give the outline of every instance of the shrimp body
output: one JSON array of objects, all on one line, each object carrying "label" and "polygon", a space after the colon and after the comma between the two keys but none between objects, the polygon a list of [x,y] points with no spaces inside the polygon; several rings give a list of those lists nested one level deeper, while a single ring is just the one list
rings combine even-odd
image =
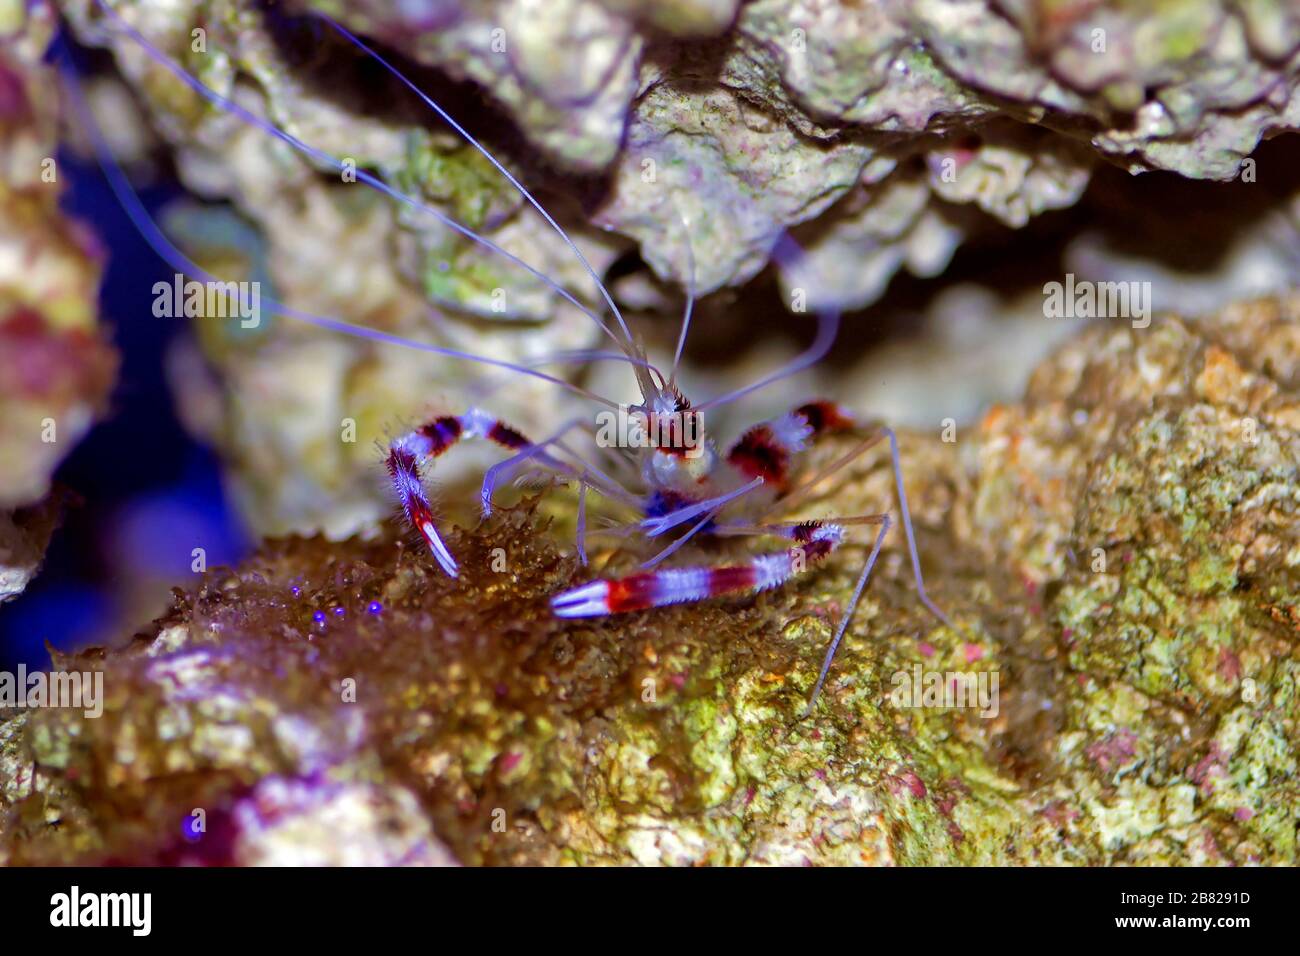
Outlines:
[{"label": "shrimp body", "polygon": [[[485,515],[493,509],[493,493],[507,476],[526,469],[579,485],[577,553],[585,566],[588,491],[623,516],[614,529],[657,550],[631,575],[586,581],[553,596],[549,607],[560,618],[593,617],[633,612],[779,588],[823,561],[845,544],[852,526],[876,525],[874,542],[823,663],[811,700],[815,700],[893,522],[887,513],[813,521],[772,520],[777,511],[788,515],[808,490],[879,441],[888,439],[901,518],[920,601],[946,625],[954,626],[926,593],[905,493],[896,435],[882,424],[864,430],[847,410],[827,400],[812,401],[747,429],[722,453],[704,429],[703,411],[736,400],[813,365],[830,351],[838,326],[837,313],[819,313],[817,339],[804,354],[752,384],[694,407],[676,387],[676,373],[690,326],[694,296],[692,279],[670,375],[666,376],[646,357],[605,285],[569,235],[519,181],[490,152],[388,60],[327,15],[317,13],[319,20],[380,64],[490,162],[570,248],[587,273],[613,320],[610,324],[569,289],[446,214],[365,171],[353,169],[354,181],[440,221],[457,233],[532,275],[593,321],[619,349],[612,358],[624,362],[635,377],[641,401],[626,407],[537,368],[396,336],[264,299],[263,305],[291,319],[384,344],[419,349],[532,377],[639,419],[649,440],[636,446],[641,459],[629,470],[626,456],[610,465],[597,454],[579,454],[568,443],[574,432],[595,432],[592,421],[574,419],[539,441],[480,408],[439,415],[390,441],[384,461],[404,522],[419,535],[442,572],[455,579],[462,569],[439,532],[435,508],[425,485],[426,469],[467,440],[489,442],[509,455],[486,472],[479,498]],[[105,25],[131,38],[156,63],[215,106],[303,154],[317,167],[347,170],[346,163],[212,89],[164,53],[104,0],[94,0]],[[118,167],[87,106],[69,55],[64,68],[73,100],[115,194],[160,256],[190,275],[208,276],[165,239]],[[746,559],[730,563],[658,566],[698,538],[737,536],[771,540]],[[861,432],[861,442],[828,470],[805,479],[806,452],[829,435]],[[790,239],[784,237],[772,255],[800,254]],[[686,256],[694,269],[689,225],[684,219]]]}]

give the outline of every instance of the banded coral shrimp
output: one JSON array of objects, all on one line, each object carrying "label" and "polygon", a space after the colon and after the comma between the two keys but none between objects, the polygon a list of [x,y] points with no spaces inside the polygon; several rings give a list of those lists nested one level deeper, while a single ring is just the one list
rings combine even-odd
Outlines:
[{"label": "banded coral shrimp", "polygon": [[[835,629],[804,713],[814,706],[894,522],[888,513],[831,517],[820,520],[782,520],[820,484],[881,441],[887,442],[914,581],[922,604],[946,626],[958,630],[926,592],[904,485],[897,436],[887,425],[861,423],[843,407],[822,399],[801,404],[788,413],[750,427],[723,453],[703,428],[704,412],[738,400],[815,364],[829,353],[839,325],[836,312],[820,312],[816,342],[799,357],[756,382],[694,406],[677,385],[677,373],[691,323],[695,289],[689,288],[670,374],[664,374],[636,340],[610,292],[571,237],[515,176],[438,104],[375,50],[330,17],[318,15],[322,22],[382,66],[488,160],[567,245],[591,279],[614,321],[611,325],[559,283],[491,241],[363,169],[352,170],[358,181],[398,202],[431,215],[447,227],[532,275],[590,318],[618,349],[612,353],[589,351],[551,357],[556,362],[620,361],[634,372],[640,400],[624,405],[533,367],[424,343],[263,300],[275,312],[330,330],[435,353],[538,378],[642,423],[648,439],[632,448],[635,465],[620,476],[571,446],[570,435],[594,433],[589,418],[572,418],[546,438],[535,440],[485,410],[471,407],[457,415],[440,415],[391,440],[385,463],[405,521],[421,537],[441,570],[454,579],[461,570],[440,532],[423,470],[464,440],[487,441],[512,454],[486,471],[480,493],[483,514],[492,513],[494,492],[509,475],[526,470],[578,485],[577,554],[585,566],[589,492],[626,517],[613,529],[651,544],[657,537],[670,541],[631,575],[591,580],[552,596],[551,611],[560,618],[598,617],[775,589],[822,562],[846,543],[853,526],[877,527],[871,549]],[[319,167],[343,171],[345,161],[314,147],[207,86],[153,44],[104,0],[93,0],[107,23],[139,45],[150,57],[210,103],[288,145]],[[696,538],[748,537],[782,542],[779,549],[760,551],[741,563],[657,567]],[[210,278],[174,248],[147,216],[98,133],[93,134],[101,165],[133,219],[167,261],[189,274]],[[809,474],[806,451],[833,435],[857,436],[858,444],[827,467]],[[94,128],[68,58],[63,65],[82,124]],[[788,240],[773,255],[798,254]]]}]

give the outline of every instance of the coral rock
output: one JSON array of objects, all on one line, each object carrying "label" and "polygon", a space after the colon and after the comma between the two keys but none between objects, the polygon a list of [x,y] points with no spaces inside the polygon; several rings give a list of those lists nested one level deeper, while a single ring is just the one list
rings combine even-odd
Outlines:
[{"label": "coral rock", "polygon": [[[815,711],[800,719],[822,652],[860,566],[861,551],[850,547],[820,570],[766,595],[582,622],[554,619],[547,597],[585,574],[559,549],[573,522],[573,496],[559,490],[447,538],[463,576],[448,580],[425,553],[392,538],[331,544],[319,538],[273,541],[237,570],[212,572],[126,648],[56,660],[60,668],[104,671],[103,716],[64,710],[12,710],[0,720],[0,759],[5,767],[0,857],[16,864],[100,860],[321,861],[319,846],[349,846],[335,861],[506,863],[1297,863],[1295,778],[1300,476],[1300,299],[1241,304],[1196,327],[1168,317],[1146,327],[1094,326],[1042,365],[1022,403],[991,409],[978,430],[953,442],[911,433],[901,443],[929,590],[962,630],[941,626],[918,604],[899,535],[887,547]],[[890,503],[888,457],[874,453],[834,484],[818,507],[852,514]],[[969,675],[997,691],[980,705],[897,694],[914,674]],[[594,553],[592,573],[628,569],[638,555],[619,550]]]}]

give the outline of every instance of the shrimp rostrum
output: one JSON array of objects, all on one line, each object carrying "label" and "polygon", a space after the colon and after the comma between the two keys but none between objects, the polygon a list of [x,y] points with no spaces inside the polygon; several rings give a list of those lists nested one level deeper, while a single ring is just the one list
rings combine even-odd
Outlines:
[{"label": "shrimp rostrum", "polygon": [[[810,367],[830,351],[838,325],[838,314],[819,313],[817,339],[804,354],[757,382],[693,406],[675,380],[692,315],[693,291],[690,287],[669,375],[664,375],[633,336],[614,299],[572,239],[535,198],[486,148],[384,57],[336,21],[321,14],[322,22],[386,69],[494,166],[560,237],[589,274],[612,323],[547,276],[442,213],[361,170],[356,178],[396,201],[430,213],[453,230],[532,274],[593,320],[618,351],[566,356],[571,362],[613,358],[626,364],[635,376],[639,400],[622,405],[536,368],[395,337],[272,302],[283,315],[339,332],[422,349],[542,379],[603,406],[598,415],[571,420],[546,437],[529,436],[476,406],[436,417],[393,439],[386,450],[386,467],[404,519],[421,538],[441,571],[455,579],[461,570],[440,532],[426,481],[433,462],[465,441],[486,441],[508,452],[483,478],[479,505],[486,516],[493,511],[495,491],[523,472],[539,472],[578,486],[577,552],[585,567],[589,496],[595,497],[629,518],[612,531],[643,542],[647,560],[632,574],[586,581],[552,596],[551,611],[560,618],[592,618],[778,589],[822,563],[847,542],[857,527],[873,527],[872,545],[830,643],[807,706],[814,704],[894,521],[888,513],[801,520],[789,518],[825,479],[879,442],[888,442],[902,528],[920,601],[945,625],[956,628],[926,593],[905,491],[896,436],[886,425],[863,425],[846,408],[827,400],[807,400],[786,413],[748,428],[723,450],[705,429],[705,413]],[[101,0],[95,0],[104,18],[206,99],[305,154],[313,163],[340,168],[341,162],[201,84]],[[95,136],[102,163],[117,194],[162,255],[193,274],[202,274],[158,233]],[[703,539],[744,537],[756,544],[747,558],[717,565],[690,560],[688,546]],[[807,451],[835,435],[858,437],[848,451],[819,471],[810,473]],[[776,257],[800,254],[787,237],[772,252]],[[580,451],[573,445],[583,432],[589,441]],[[685,251],[690,258],[689,225]]]}]

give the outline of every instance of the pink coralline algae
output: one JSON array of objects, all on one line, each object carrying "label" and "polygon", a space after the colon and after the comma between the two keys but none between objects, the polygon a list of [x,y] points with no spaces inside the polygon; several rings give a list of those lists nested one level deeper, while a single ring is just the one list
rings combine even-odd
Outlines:
[{"label": "pink coralline algae", "polygon": [[1103,773],[1109,773],[1125,766],[1133,759],[1136,753],[1137,736],[1131,730],[1125,729],[1087,747],[1086,752],[1089,758],[1096,763]]}]

